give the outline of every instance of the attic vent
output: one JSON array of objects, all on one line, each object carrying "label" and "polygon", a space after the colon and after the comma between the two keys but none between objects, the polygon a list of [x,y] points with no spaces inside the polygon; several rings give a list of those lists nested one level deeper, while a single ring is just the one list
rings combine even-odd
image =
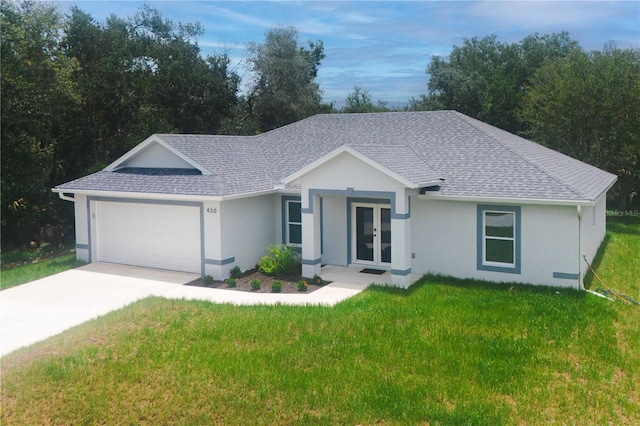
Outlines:
[{"label": "attic vent", "polygon": [[183,176],[202,175],[201,171],[197,169],[175,168],[143,168],[139,167],[135,168],[131,167],[116,170],[114,173],[119,173],[136,175],[153,176]]},{"label": "attic vent", "polygon": [[432,194],[440,191],[441,190],[441,186],[439,185],[435,185],[433,186],[432,186],[420,188],[420,193],[421,195],[428,194]]}]

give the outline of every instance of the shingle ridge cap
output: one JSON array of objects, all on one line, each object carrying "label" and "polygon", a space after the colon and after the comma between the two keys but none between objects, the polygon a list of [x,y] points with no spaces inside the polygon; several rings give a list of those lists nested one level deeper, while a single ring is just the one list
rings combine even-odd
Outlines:
[{"label": "shingle ridge cap", "polygon": [[[574,187],[560,180],[530,160],[524,157],[508,145],[502,142],[499,138],[494,135],[492,135],[474,123],[475,119],[459,112],[455,111],[457,115],[470,125],[490,138],[494,141],[525,162],[535,168],[554,181],[567,189],[582,199],[586,199],[590,200],[592,199],[582,194]],[[522,139],[530,143],[535,143],[519,136],[506,132],[516,137]],[[535,144],[541,147],[549,149],[539,144]],[[552,151],[560,154],[562,154],[555,151]],[[490,126],[490,124],[484,123]],[[502,129],[498,129],[503,131]]]}]

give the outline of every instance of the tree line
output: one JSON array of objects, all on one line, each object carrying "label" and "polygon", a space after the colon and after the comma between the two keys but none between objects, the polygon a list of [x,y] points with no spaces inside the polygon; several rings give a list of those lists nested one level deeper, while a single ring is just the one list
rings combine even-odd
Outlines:
[{"label": "tree line", "polygon": [[[129,19],[111,15],[102,24],[75,6],[66,15],[50,4],[28,1],[19,3],[1,2],[1,109],[0,137],[2,146],[1,215],[2,248],[24,247],[44,241],[56,241],[73,236],[72,204],[60,202],[49,189],[59,183],[98,171],[153,133],[172,133],[249,135],[268,131],[318,113],[346,113],[390,111],[385,102],[374,104],[368,91],[356,85],[341,108],[322,102],[322,92],[316,80],[325,53],[322,41],[299,42],[295,27],[277,27],[266,31],[264,41],[247,44],[247,65],[252,77],[247,89],[241,92],[241,79],[226,53],[203,56],[196,41],[203,33],[201,25],[177,23],[163,17],[155,8],[143,6]],[[408,100],[404,110],[453,109],[536,141],[619,175],[621,180],[613,192],[619,205],[638,202],[640,145],[640,56],[638,50],[622,50],[610,45],[597,52],[586,52],[565,33],[541,36],[533,35],[513,44],[500,43],[495,36],[465,40],[463,46],[454,46],[449,57],[434,57],[428,65],[428,93]]]}]

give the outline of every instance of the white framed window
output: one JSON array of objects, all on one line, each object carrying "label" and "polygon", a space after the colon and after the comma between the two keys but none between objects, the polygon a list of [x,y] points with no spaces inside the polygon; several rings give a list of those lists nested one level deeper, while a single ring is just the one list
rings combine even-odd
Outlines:
[{"label": "white framed window", "polygon": [[285,200],[285,218],[286,228],[284,231],[286,235],[285,240],[285,245],[296,246],[301,246],[302,242],[302,226],[301,205],[301,201],[297,200]]},{"label": "white framed window", "polygon": [[478,218],[477,265],[478,269],[499,272],[520,273],[520,207],[478,205]]}]

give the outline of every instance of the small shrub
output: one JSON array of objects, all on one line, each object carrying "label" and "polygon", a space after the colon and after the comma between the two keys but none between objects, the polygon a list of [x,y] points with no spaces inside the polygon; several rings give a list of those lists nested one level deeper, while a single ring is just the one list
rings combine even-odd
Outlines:
[{"label": "small shrub", "polygon": [[277,275],[279,267],[276,259],[269,256],[264,256],[259,262],[259,269],[263,272],[268,275]]},{"label": "small shrub", "polygon": [[322,285],[323,280],[322,279],[319,275],[315,274],[312,279],[312,283],[319,286]]},{"label": "small shrub", "polygon": [[203,279],[203,283],[206,285],[210,285],[213,284],[214,280],[212,276],[210,275],[204,275]]},{"label": "small shrub", "polygon": [[236,279],[240,277],[242,273],[242,272],[239,266],[237,266],[237,265],[233,267],[230,272],[230,278],[232,278]]},{"label": "small shrub", "polygon": [[297,282],[298,291],[305,291],[308,289],[308,285],[305,279],[302,279]]},{"label": "small shrub", "polygon": [[251,280],[251,287],[253,290],[257,290],[261,289],[262,284],[260,280],[256,278],[255,278]]},{"label": "small shrub", "polygon": [[272,291],[272,292],[277,293],[281,292],[283,286],[282,281],[281,281],[278,280],[273,282],[271,287]]},{"label": "small shrub", "polygon": [[267,248],[268,254],[261,258],[258,264],[260,270],[266,274],[275,276],[292,274],[296,272],[300,263],[297,252],[292,248],[282,244],[278,245],[272,245]]},{"label": "small shrub", "polygon": [[236,287],[237,283],[236,278],[232,277],[228,277],[230,278],[227,278],[225,282],[226,282],[227,286],[228,287],[232,288]]}]

